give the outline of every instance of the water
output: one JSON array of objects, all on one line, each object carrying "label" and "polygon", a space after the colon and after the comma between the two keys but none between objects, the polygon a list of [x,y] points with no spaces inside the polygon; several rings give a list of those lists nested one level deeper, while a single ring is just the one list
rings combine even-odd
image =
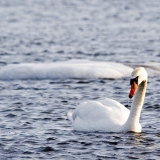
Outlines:
[{"label": "water", "polygon": [[[160,80],[159,76],[149,76],[146,97],[141,116],[142,133],[137,134],[133,133],[104,133],[92,132],[90,133],[74,131],[66,115],[68,111],[73,111],[79,103],[88,100],[98,100],[107,97],[115,99],[130,108],[128,101],[129,81],[128,77],[117,79],[99,79],[95,78],[91,79],[83,78],[74,79],[62,78],[57,79],[21,80],[0,80],[0,159],[4,160],[9,159],[108,159],[158,159],[160,155],[160,117],[159,113],[160,109]],[[160,63],[160,27],[160,1],[145,1],[135,2],[131,0],[127,2],[123,1],[111,1],[95,0],[90,2],[86,1],[33,1],[7,0],[0,2],[0,69],[10,64],[29,63],[37,63],[60,62],[72,59],[76,59],[96,61],[107,61],[118,62],[124,64],[142,64],[148,62],[155,62]]]}]

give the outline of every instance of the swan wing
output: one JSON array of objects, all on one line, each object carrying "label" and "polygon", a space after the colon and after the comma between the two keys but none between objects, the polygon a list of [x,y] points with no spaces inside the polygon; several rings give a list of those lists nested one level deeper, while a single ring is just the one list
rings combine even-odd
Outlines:
[{"label": "swan wing", "polygon": [[112,107],[112,117],[113,117],[120,122],[121,120],[122,122],[122,123],[127,120],[130,112],[126,107],[117,101],[114,100],[109,98],[106,98],[106,99],[99,101],[106,106],[110,107],[111,109]]}]

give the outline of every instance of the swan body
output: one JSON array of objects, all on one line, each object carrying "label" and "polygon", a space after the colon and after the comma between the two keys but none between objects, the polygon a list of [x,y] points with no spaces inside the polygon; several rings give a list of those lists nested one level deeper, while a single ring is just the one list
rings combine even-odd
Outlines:
[{"label": "swan body", "polygon": [[139,67],[134,70],[131,75],[131,90],[129,96],[131,99],[134,95],[133,103],[132,101],[131,111],[128,110],[125,106],[114,100],[107,98],[103,100],[99,101],[90,101],[81,103],[75,110],[73,113],[69,112],[68,113],[68,117],[69,119],[72,123],[75,130],[80,131],[92,131],[117,132],[126,131],[141,132],[141,126],[139,122],[140,115],[143,104],[144,99],[147,85],[147,73],[143,67]]},{"label": "swan body", "polygon": [[71,120],[75,130],[82,131],[110,131],[108,132],[120,131],[120,126],[122,126],[126,121],[129,115],[129,110],[124,106],[118,102],[108,98],[105,99],[101,101],[94,101],[84,102],[79,105],[72,114],[69,111],[68,116],[70,120]]}]

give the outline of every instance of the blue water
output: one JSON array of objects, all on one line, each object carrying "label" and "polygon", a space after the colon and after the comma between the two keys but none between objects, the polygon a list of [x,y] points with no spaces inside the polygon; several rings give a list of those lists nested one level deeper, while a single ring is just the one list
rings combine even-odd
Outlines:
[{"label": "blue water", "polygon": [[[116,159],[159,159],[160,155],[160,90],[160,77],[156,76],[149,76],[146,96],[141,116],[142,133],[137,134],[133,133],[104,133],[92,132],[90,133],[74,131],[70,122],[66,116],[68,111],[73,111],[79,103],[88,100],[98,100],[107,97],[112,98],[120,102],[130,109],[131,102],[128,98],[129,86],[129,78],[111,79],[99,79],[95,78],[91,79],[84,78],[74,79],[60,79],[18,80],[0,80],[0,160],[13,159],[13,160],[22,159]],[[108,61],[131,65],[135,64],[138,65],[148,62],[155,62],[160,63],[160,2],[155,0],[151,2],[147,0],[143,0],[139,2],[131,0],[127,2],[125,1],[106,1],[102,0],[84,1],[67,1],[63,0],[55,1],[49,0],[45,1],[39,0],[35,1],[31,0],[26,1],[16,0],[0,1],[0,69],[10,64],[31,63],[65,62],[72,59],[98,61]]]}]

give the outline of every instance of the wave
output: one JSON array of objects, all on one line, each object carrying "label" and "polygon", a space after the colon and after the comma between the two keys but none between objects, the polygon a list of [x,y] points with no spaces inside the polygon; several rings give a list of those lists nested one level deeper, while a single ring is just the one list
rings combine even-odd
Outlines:
[{"label": "wave", "polygon": [[111,62],[90,61],[88,60],[72,60],[68,61],[61,62],[47,63],[30,63],[12,64],[5,66],[0,69],[0,80],[33,80],[54,79],[67,79],[71,78],[82,79],[93,79],[98,78],[115,79],[125,77],[129,77],[133,69],[130,67],[119,63]]}]

